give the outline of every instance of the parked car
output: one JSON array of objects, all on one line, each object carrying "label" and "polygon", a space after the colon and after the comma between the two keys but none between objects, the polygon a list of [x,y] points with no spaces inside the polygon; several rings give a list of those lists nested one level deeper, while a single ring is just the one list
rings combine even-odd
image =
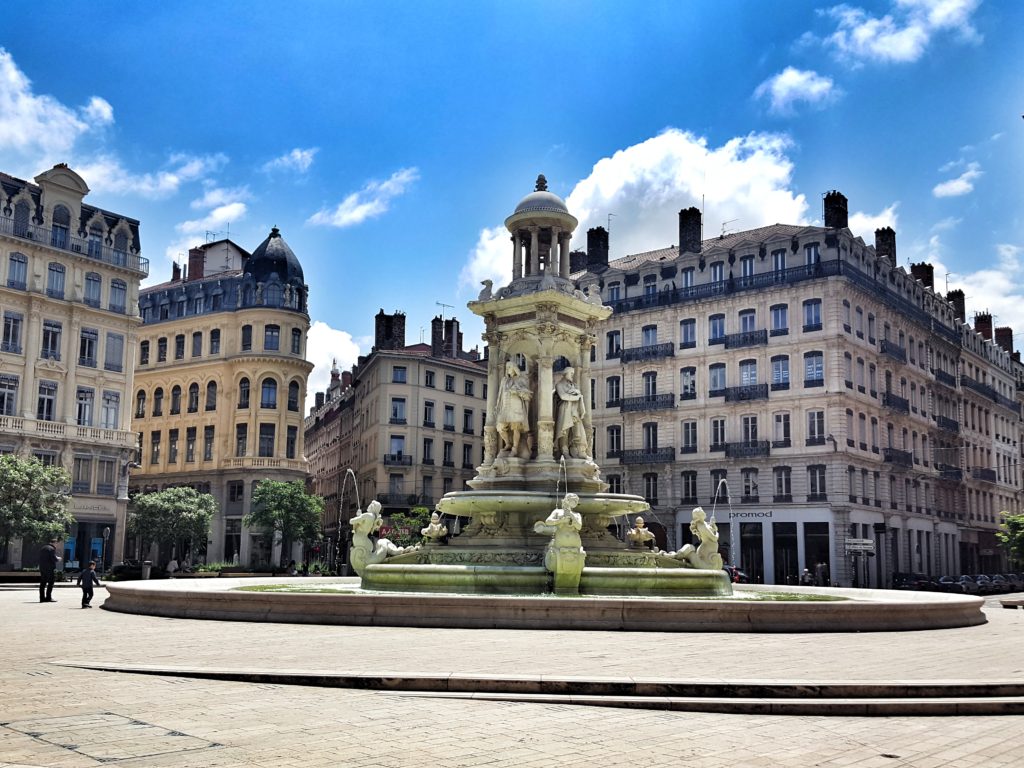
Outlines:
[{"label": "parked car", "polygon": [[977,582],[970,576],[964,575],[956,578],[949,576],[944,576],[940,578],[940,582],[943,586],[943,591],[959,594],[975,595],[979,594],[979,588]]},{"label": "parked car", "polygon": [[1003,574],[994,574],[989,578],[991,578],[995,591],[1004,594],[1013,591],[1010,581]]},{"label": "parked car", "polygon": [[1013,573],[1006,573],[1005,576],[1010,583],[1011,587],[1011,591],[1016,592],[1024,591],[1024,579],[1019,574]]},{"label": "parked car", "polygon": [[982,595],[988,595],[997,592],[996,587],[989,576],[984,574],[977,574],[973,577],[979,588],[979,593]]},{"label": "parked car", "polygon": [[909,590],[926,590],[930,588],[930,581],[927,575],[920,573],[911,573],[895,572],[893,575],[892,585],[894,589]]}]

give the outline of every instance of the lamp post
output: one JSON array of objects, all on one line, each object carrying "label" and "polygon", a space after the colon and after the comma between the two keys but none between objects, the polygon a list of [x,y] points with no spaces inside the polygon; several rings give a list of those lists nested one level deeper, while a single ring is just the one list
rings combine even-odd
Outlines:
[{"label": "lamp post", "polygon": [[107,542],[110,536],[111,530],[109,526],[106,526],[103,530],[103,545],[101,557],[101,573],[105,574]]}]

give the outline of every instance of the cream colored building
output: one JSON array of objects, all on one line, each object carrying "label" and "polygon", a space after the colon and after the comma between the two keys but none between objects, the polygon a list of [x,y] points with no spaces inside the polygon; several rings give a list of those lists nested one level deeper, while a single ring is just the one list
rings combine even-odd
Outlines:
[{"label": "cream colored building", "polygon": [[350,480],[343,495],[342,486],[349,467],[354,471],[359,498],[364,506],[371,498],[381,501],[385,515],[419,506],[431,508],[447,491],[465,490],[482,458],[487,397],[486,366],[476,350],[462,352],[462,337],[457,319],[433,318],[430,344],[405,345],[405,316],[401,313],[386,315],[382,310],[376,317],[375,347],[368,356],[361,357],[351,373],[340,374],[327,393],[317,394],[316,405],[305,422],[314,491],[325,498],[325,535],[340,543],[336,561],[344,563],[348,537],[347,520],[355,513],[357,501]]},{"label": "cream colored building", "polygon": [[142,319],[132,410],[132,427],[142,436],[141,468],[132,474],[132,492],[187,485],[212,494],[220,507],[204,552],[207,561],[238,561],[244,565],[265,565],[278,556],[265,532],[248,530],[241,523],[250,508],[253,489],[260,480],[306,480],[302,412],[311,364],[305,359],[308,328],[308,291],[299,262],[276,228],[251,255],[228,239],[190,250],[187,270],[175,266],[171,281],[145,289],[140,296]]},{"label": "cream colored building", "polygon": [[[126,506],[126,473],[137,444],[130,426],[132,364],[140,321],[137,308],[140,281],[148,274],[148,260],[140,256],[139,222],[83,202],[90,190],[83,178],[62,163],[36,177],[34,184],[0,173],[0,421],[0,452],[34,455],[46,463],[62,464],[73,477],[71,512],[77,521],[64,543],[66,565],[73,568],[92,558],[107,564],[121,560]],[[39,543],[14,541],[0,559],[16,565],[35,565]]]},{"label": "cream colored building", "polygon": [[913,265],[911,275],[896,264],[894,231],[882,228],[871,246],[849,232],[846,197],[833,191],[825,197],[824,226],[775,225],[703,240],[698,209],[680,211],[679,245],[608,261],[608,236],[601,227],[588,232],[588,253],[575,255],[574,276],[581,287],[599,290],[614,312],[601,331],[591,385],[597,459],[612,490],[642,494],[652,503],[651,525],[664,549],[675,549],[687,541],[692,507],[715,508],[724,558],[764,583],[792,583],[803,570],[824,563],[833,584],[887,585],[895,571],[954,575],[1006,566],[992,544],[1000,510],[1019,511],[1021,420],[1010,353],[964,323],[964,310],[934,291],[931,266]]}]

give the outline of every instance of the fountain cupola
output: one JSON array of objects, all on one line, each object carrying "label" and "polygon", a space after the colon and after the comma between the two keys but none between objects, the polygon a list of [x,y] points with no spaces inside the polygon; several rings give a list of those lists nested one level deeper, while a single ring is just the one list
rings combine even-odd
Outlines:
[{"label": "fountain cupola", "polygon": [[505,226],[510,231],[513,248],[513,288],[518,281],[539,282],[545,277],[568,281],[570,272],[570,241],[579,221],[570,214],[564,201],[548,190],[546,177],[542,173],[537,179],[534,191],[521,199],[512,215],[505,219]]}]

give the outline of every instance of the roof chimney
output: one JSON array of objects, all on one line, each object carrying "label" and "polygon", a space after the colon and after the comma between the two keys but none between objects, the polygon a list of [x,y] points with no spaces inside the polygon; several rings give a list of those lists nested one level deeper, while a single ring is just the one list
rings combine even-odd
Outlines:
[{"label": "roof chimney", "polygon": [[695,207],[679,210],[679,253],[700,253],[702,249],[702,216],[700,210]]},{"label": "roof chimney", "polygon": [[431,322],[431,356],[437,358],[444,357],[444,322],[442,316],[435,316]]},{"label": "roof chimney", "polygon": [[194,281],[204,278],[205,252],[202,248],[193,248],[189,250],[189,259],[187,277],[187,281]]},{"label": "roof chimney", "polygon": [[934,289],[934,266],[923,261],[922,263],[911,263],[911,274],[913,278],[921,282],[925,287]]},{"label": "roof chimney", "polygon": [[896,257],[896,235],[894,230],[890,227],[886,226],[875,231],[875,248],[876,256],[889,258],[893,265],[897,264]]},{"label": "roof chimney", "polygon": [[824,198],[824,223],[826,228],[846,228],[848,225],[848,200],[843,194],[835,190],[827,192]]},{"label": "roof chimney", "polygon": [[949,302],[953,304],[954,308],[955,316],[961,324],[966,322],[965,301],[965,295],[962,289],[953,289],[947,293],[946,297]]},{"label": "roof chimney", "polygon": [[325,400],[325,392],[315,392],[315,408],[320,408],[324,406]]},{"label": "roof chimney", "polygon": [[180,281],[182,277],[181,272],[181,266],[176,262],[174,262],[172,268],[172,282],[176,282]]},{"label": "roof chimney", "polygon": [[375,317],[375,350],[399,350],[405,347],[405,314],[398,311],[390,315],[386,314],[382,308]]},{"label": "roof chimney", "polygon": [[587,266],[590,268],[601,266],[607,266],[609,257],[609,234],[604,227],[596,227],[588,230],[587,235]]},{"label": "roof chimney", "polygon": [[1011,327],[997,327],[995,330],[995,341],[1003,350],[1012,355],[1014,351],[1013,344],[1013,332]]},{"label": "roof chimney", "polygon": [[988,312],[980,312],[975,314],[974,325],[975,331],[983,336],[987,340],[991,341],[993,336],[992,315]]}]

